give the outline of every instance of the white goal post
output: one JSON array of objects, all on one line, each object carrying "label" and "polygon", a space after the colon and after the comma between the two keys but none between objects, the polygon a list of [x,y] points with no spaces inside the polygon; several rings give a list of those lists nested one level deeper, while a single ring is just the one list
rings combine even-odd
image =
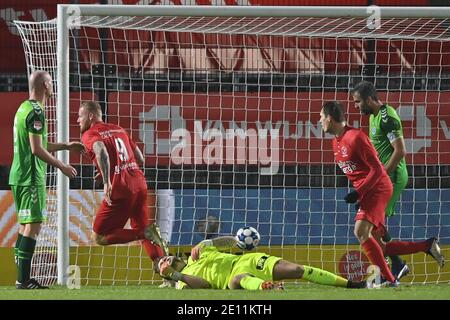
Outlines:
[{"label": "white goal post", "polygon": [[[391,103],[396,108],[403,98],[412,104],[416,98],[425,104],[424,114],[427,118],[426,107],[428,96],[436,97],[437,104],[441,103],[445,97],[440,92],[450,90],[441,83],[448,77],[445,73],[448,68],[445,49],[450,41],[450,8],[444,7],[286,7],[263,6],[253,7],[232,6],[220,7],[194,6],[142,6],[120,5],[58,5],[56,24],[57,45],[55,50],[57,61],[56,74],[57,96],[56,107],[57,131],[56,137],[58,141],[68,141],[70,137],[69,132],[69,116],[70,74],[77,71],[70,71],[70,42],[71,32],[80,28],[126,30],[131,29],[136,30],[138,40],[140,31],[158,31],[178,33],[193,33],[225,35],[230,38],[235,35],[252,35],[273,37],[274,41],[284,41],[288,38],[305,39],[329,39],[337,43],[342,39],[349,39],[400,42],[395,47],[401,52],[403,48],[403,41],[424,41],[424,46],[437,46],[436,55],[441,55],[440,64],[435,65],[426,61],[424,66],[418,64],[417,70],[424,70],[420,77],[430,76],[430,84],[435,78],[440,84],[429,90],[429,83],[422,89],[415,91],[416,79],[412,87],[408,87],[409,94],[395,100],[396,94],[401,91],[405,79],[411,76],[414,80],[416,70],[407,64],[415,61],[416,53],[412,52],[413,60],[396,62],[399,66],[399,72],[390,72],[390,57],[385,61],[372,61],[373,67],[370,76],[376,77],[375,64],[382,65],[389,71],[385,78],[386,97],[394,99]],[[335,265],[341,257],[336,252],[324,254],[339,242],[336,238],[337,229],[341,224],[348,228],[352,221],[340,222],[337,216],[333,218],[336,225],[329,224],[323,219],[318,222],[313,215],[308,215],[307,221],[300,221],[301,218],[291,218],[290,222],[284,216],[281,222],[270,213],[269,221],[280,225],[280,233],[267,235],[267,238],[273,237],[282,250],[285,243],[292,243],[285,239],[291,239],[296,251],[296,239],[308,238],[305,245],[298,250],[308,250],[307,256],[310,261],[302,261],[306,264],[317,262],[321,259]],[[350,79],[354,71],[343,71],[343,78],[337,78],[342,63],[339,57],[338,44],[334,49],[320,48],[316,50],[309,41],[309,50],[323,56],[334,50],[333,54],[336,64],[334,78],[336,85],[335,92],[324,93],[324,88],[313,84],[313,75],[320,76],[323,82],[327,75],[326,67],[314,66],[315,60],[311,57],[307,58],[306,67],[295,66],[293,70],[283,72],[281,68],[274,72],[283,76],[282,85],[287,83],[286,74],[292,75],[308,68],[312,70],[306,78],[310,88],[306,95],[310,100],[335,99],[343,98],[337,92],[339,86],[341,92],[344,88],[351,89],[351,81],[345,82],[345,72]],[[57,177],[57,228],[58,238],[57,263],[58,271],[57,280],[59,284],[65,284],[67,280],[66,270],[69,265],[69,212],[69,181],[58,170]],[[439,221],[424,219],[428,229],[422,234],[428,236],[430,231],[437,231],[447,245],[450,240],[449,212],[445,212],[447,207],[441,205],[445,201],[444,186],[433,187],[437,192],[428,192],[428,184],[425,185],[426,194],[436,194],[438,198],[432,198],[430,207],[440,204],[437,215]],[[289,144],[288,148],[294,148],[295,158],[292,162],[294,167],[300,163],[299,154],[303,153],[307,159],[303,164],[320,163],[319,158],[329,164],[329,155],[316,155],[322,147],[313,147],[311,142],[307,141],[305,147],[297,147],[298,144]],[[441,282],[450,280],[450,273],[436,271],[422,256],[416,260],[419,270],[425,270],[417,282]],[[272,208],[276,202],[284,198],[278,194],[272,198],[275,189],[290,189],[289,197],[295,198],[296,211],[301,205],[304,195],[294,190],[302,185],[296,180],[295,186],[284,182],[274,187],[269,182],[266,186],[271,192],[270,204],[263,209]],[[410,141],[413,148],[429,138],[428,131],[444,129],[439,119],[440,108],[436,107],[437,114],[431,126],[425,121],[423,132]],[[277,110],[282,115],[282,124],[286,113],[293,111],[300,112],[299,107],[290,108],[285,100],[295,101],[296,96],[273,95],[271,90],[267,95],[268,100],[283,100],[283,110]],[[408,164],[440,166],[425,156],[429,150],[421,148]],[[318,199],[320,208],[333,207],[335,211],[342,209],[337,193],[332,193],[337,204],[324,204],[329,194],[322,190]],[[418,233],[419,223],[414,220],[413,213],[420,211],[415,206],[405,220],[413,232],[406,237],[412,240]],[[310,123],[316,123],[316,108],[306,101],[307,109],[303,111],[308,115],[303,124],[312,126],[312,130],[318,130]],[[443,138],[439,138],[438,145],[432,153],[439,158],[442,152],[442,160],[449,158],[444,149],[448,142]],[[323,185],[326,179],[333,181],[329,185],[338,184],[333,171],[326,170],[322,167],[319,174],[324,176],[318,185]],[[308,228],[308,235],[300,235],[294,230],[292,234],[284,230],[284,225],[294,222],[297,229]],[[257,222],[266,225],[266,221],[259,217],[254,220],[247,220],[250,208],[245,207],[245,223]],[[253,70],[257,74],[271,74],[271,70],[259,67],[264,63],[257,61],[258,66]],[[353,234],[348,234],[342,243],[350,253]],[[407,119],[414,118],[418,113],[404,107],[402,111]],[[394,90],[390,90],[390,78],[398,78],[402,84]],[[410,194],[413,199],[407,198],[405,207],[414,206],[414,198],[420,194],[412,190]],[[319,241],[311,229],[322,223]],[[69,160],[68,152],[61,152],[58,156],[66,164]],[[256,86],[267,85],[260,76],[256,74],[257,80]],[[232,83],[233,87],[246,86],[233,78]],[[350,60],[353,53],[349,47],[344,53]],[[43,66],[28,64],[29,70],[43,67]],[[20,31],[25,45],[27,41],[26,32]],[[308,248],[311,241],[317,248],[310,252]],[[297,253],[292,254],[286,253],[286,257],[297,259]],[[276,108],[271,102],[267,112],[273,112]],[[308,193],[310,197],[314,192],[314,186],[310,185]],[[181,194],[177,206],[182,206],[184,194]],[[281,175],[289,175],[289,170],[283,167]],[[362,78],[366,69],[362,67],[358,78]],[[294,57],[300,58],[306,54],[299,51]],[[422,200],[428,211],[429,205],[428,199]],[[307,211],[311,211],[315,204],[312,200]],[[235,231],[235,222],[231,221],[231,232]],[[251,97],[245,94],[242,101],[249,101]],[[275,85],[275,81],[271,77],[268,86]],[[301,80],[297,74],[296,85],[300,86]],[[259,99],[265,99],[265,94],[256,94]],[[296,168],[293,175],[300,175],[300,169]],[[225,201],[222,192],[217,201]],[[17,22],[19,29],[27,22]],[[184,178],[186,174],[181,167],[180,175]],[[408,129],[415,134],[419,132],[412,127]],[[442,179],[444,175],[439,172],[436,179]],[[282,150],[283,159],[289,158],[289,154],[284,154]],[[248,45],[252,48],[259,46],[259,43]],[[229,187],[233,190],[239,188],[234,184]],[[184,99],[174,94],[172,99]],[[215,172],[208,170],[207,178]],[[339,273],[338,267],[329,271]],[[344,81],[346,85],[340,86],[338,81]],[[249,186],[244,183],[242,186],[246,191]],[[247,112],[244,120],[256,121],[247,117]],[[294,209],[288,208],[289,213],[294,213]],[[284,132],[289,131],[289,124],[287,129],[283,126]],[[258,194],[263,194],[257,185]],[[277,121],[269,115],[270,121]],[[310,169],[305,169],[307,173],[311,175]],[[269,247],[272,240],[266,240]],[[218,57],[223,53],[214,52]],[[218,210],[223,209],[222,205],[218,205]],[[224,40],[229,44],[234,40]],[[362,120],[354,114],[354,119]],[[314,151],[315,155],[309,154],[309,151]],[[281,190],[282,195],[289,193]],[[195,220],[195,214],[189,218]],[[258,177],[258,182],[265,178]],[[402,220],[397,224],[402,227]],[[181,235],[182,226],[178,227]],[[233,70],[225,70],[231,74]],[[263,231],[261,235],[263,239],[265,235]],[[440,132],[437,137],[443,137]],[[332,151],[325,149],[324,153]],[[222,186],[216,187],[222,191]],[[350,216],[351,209],[346,214]],[[127,81],[132,82],[131,76]],[[236,101],[240,98],[233,96]],[[226,99],[221,96],[218,100]],[[433,274],[429,279],[428,273]],[[245,199],[246,203],[252,200]],[[261,205],[260,199],[256,202]],[[169,84],[171,79],[167,77]],[[253,193],[249,197],[255,197]],[[446,246],[445,252],[449,252]],[[221,45],[219,40],[217,46]],[[427,93],[433,91],[432,95]]]}]

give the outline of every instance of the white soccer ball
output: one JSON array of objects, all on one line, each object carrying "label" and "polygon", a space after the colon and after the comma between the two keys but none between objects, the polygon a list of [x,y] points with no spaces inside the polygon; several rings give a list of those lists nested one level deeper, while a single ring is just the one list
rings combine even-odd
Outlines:
[{"label": "white soccer ball", "polygon": [[245,227],[241,228],[236,232],[237,245],[239,248],[247,250],[251,250],[258,246],[260,239],[260,234],[255,228],[248,226]]}]

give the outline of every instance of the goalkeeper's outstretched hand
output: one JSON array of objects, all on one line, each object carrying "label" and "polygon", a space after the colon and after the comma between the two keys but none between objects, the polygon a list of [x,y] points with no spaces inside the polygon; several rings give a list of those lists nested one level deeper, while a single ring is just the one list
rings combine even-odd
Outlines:
[{"label": "goalkeeper's outstretched hand", "polygon": [[353,203],[357,202],[359,196],[356,190],[353,191],[347,194],[344,198],[344,199],[346,202],[347,203]]}]

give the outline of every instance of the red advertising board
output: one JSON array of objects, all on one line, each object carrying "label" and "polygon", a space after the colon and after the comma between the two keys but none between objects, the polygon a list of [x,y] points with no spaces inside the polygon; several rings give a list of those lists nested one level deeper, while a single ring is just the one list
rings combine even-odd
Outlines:
[{"label": "red advertising board", "polygon": [[18,107],[28,97],[28,93],[24,92],[10,93],[5,93],[1,92],[0,95],[0,99],[2,102],[2,116],[0,116],[0,128],[2,145],[2,149],[0,153],[0,165],[11,165],[13,157],[13,129],[14,117]]},{"label": "red advertising board", "polygon": [[[208,154],[214,149],[215,143],[222,143],[222,164],[259,162],[264,159],[251,159],[252,142],[250,133],[260,134],[261,130],[268,129],[267,147],[275,146],[270,130],[278,130],[278,160],[282,163],[309,164],[332,163],[331,139],[328,135],[324,137],[318,121],[322,101],[334,99],[341,100],[347,108],[349,123],[367,129],[367,118],[361,117],[345,93],[322,92],[300,93],[213,93],[208,94],[194,93],[162,93],[118,92],[109,94],[108,114],[110,122],[117,123],[130,130],[132,135],[145,149],[147,165],[167,165],[170,161],[170,155],[182,139],[169,141],[175,129],[185,129],[191,140],[190,158],[182,159],[184,164],[208,164]],[[397,110],[402,118],[405,140],[408,152],[407,162],[414,165],[429,164],[450,164],[450,93],[446,92],[380,92],[381,101],[389,101]],[[12,158],[12,126],[14,115],[19,104],[27,97],[27,93],[0,93],[1,99],[4,103],[3,115],[0,119],[1,138],[6,142],[4,150],[0,154],[0,165],[10,165]],[[79,129],[76,123],[79,102],[84,99],[92,99],[92,93],[73,93],[71,97],[70,136],[72,140],[79,140]],[[227,131],[233,129],[236,134],[240,128],[246,135],[244,160],[239,152],[244,151],[244,147],[238,143],[238,136],[231,145],[226,139]],[[227,158],[227,152],[234,148],[234,159]],[[71,162],[76,163],[80,161],[78,157],[72,156]]]},{"label": "red advertising board", "polygon": [[[276,145],[279,163],[296,164],[308,164],[333,163],[333,155],[331,149],[331,135],[324,136],[319,123],[319,113],[324,100],[339,100],[343,102],[348,112],[348,122],[355,126],[363,126],[367,132],[367,118],[361,116],[349,99],[348,94],[330,92],[278,93],[170,93],[117,92],[110,94],[108,107],[109,121],[131,129],[132,135],[136,140],[145,143],[146,165],[191,164],[240,164],[237,154],[239,148],[245,149],[245,163],[258,163],[261,159],[252,159],[251,150],[260,142],[250,141],[250,133],[260,134],[263,129],[276,130],[268,133],[267,148],[272,151],[271,145]],[[450,92],[380,92],[380,98],[396,107],[402,119],[406,144],[408,152],[407,160],[408,164],[450,164]],[[231,143],[225,140],[230,130],[242,129],[247,136],[244,147],[242,141]],[[234,157],[227,158],[227,147],[234,150]],[[217,162],[211,162],[208,156]]]}]

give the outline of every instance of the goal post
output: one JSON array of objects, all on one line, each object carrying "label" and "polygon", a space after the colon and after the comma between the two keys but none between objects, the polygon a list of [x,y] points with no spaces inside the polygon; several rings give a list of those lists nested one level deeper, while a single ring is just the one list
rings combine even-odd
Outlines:
[{"label": "goal post", "polygon": [[[58,5],[58,18],[51,23],[51,31],[42,32],[52,38],[25,49],[29,70],[48,68],[40,50],[48,45],[57,64],[49,69],[56,82],[57,105],[53,106],[57,141],[69,141],[75,130],[71,91],[77,96],[73,101],[80,101],[87,96],[97,99],[108,112],[108,119],[130,131],[144,149],[146,158],[145,173],[151,190],[176,189],[167,193],[176,209],[171,248],[194,245],[199,238],[199,228],[205,234],[229,234],[248,224],[258,228],[265,251],[299,263],[315,265],[357,279],[368,261],[361,259],[352,231],[354,211],[341,201],[349,186],[347,180],[335,169],[328,137],[323,136],[318,121],[318,108],[325,99],[344,100],[352,124],[367,126],[367,122],[351,106],[347,92],[360,80],[367,78],[375,79],[383,100],[393,105],[408,124],[404,129],[409,154],[407,160],[412,179],[400,202],[399,213],[387,221],[395,238],[418,240],[436,235],[440,237],[446,253],[450,242],[449,207],[445,202],[450,186],[445,169],[450,167],[447,102],[450,95],[449,27],[450,23],[450,7],[242,7],[103,5]],[[89,226],[95,213],[96,189],[88,180],[92,172],[86,169],[87,162],[80,158],[81,190],[90,194],[72,194],[67,180],[58,170],[57,189],[57,223],[50,228],[58,233],[57,276],[59,284],[66,284],[71,247],[82,241],[87,248],[77,249],[75,263],[87,263],[84,277],[87,283],[148,283],[160,278],[145,278],[142,273],[151,272],[147,261],[135,247],[97,248],[87,238]],[[414,267],[411,283],[437,283],[450,281],[450,273],[437,269],[430,260],[418,254],[407,259]],[[16,22],[26,48],[43,25]],[[368,57],[364,41],[372,41],[381,54]],[[58,156],[64,163],[70,160],[65,151]],[[240,153],[239,137],[244,137],[244,152]],[[263,139],[271,152],[258,148]],[[206,226],[199,227],[198,219],[205,221]],[[116,261],[126,255],[124,265]]]},{"label": "goal post", "polygon": [[[57,135],[59,141],[69,141],[69,51],[69,32],[68,7],[64,6],[58,5],[57,10],[57,73],[57,85],[58,89],[57,102],[57,115],[58,124]],[[63,285],[67,283],[67,272],[69,264],[69,181],[60,170],[58,170],[57,183],[58,196],[57,206],[58,226],[57,230],[58,240],[57,268],[58,272],[58,284]],[[69,163],[68,151],[59,152],[59,159],[64,163]]]}]

